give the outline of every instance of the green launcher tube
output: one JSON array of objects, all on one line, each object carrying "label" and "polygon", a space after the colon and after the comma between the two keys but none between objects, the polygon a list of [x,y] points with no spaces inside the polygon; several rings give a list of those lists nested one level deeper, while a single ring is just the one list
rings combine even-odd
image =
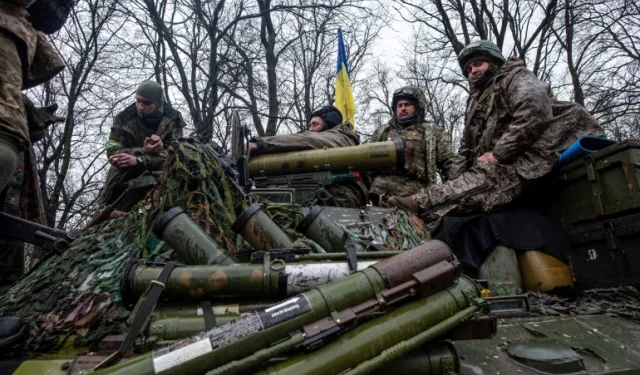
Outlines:
[{"label": "green launcher tube", "polygon": [[162,374],[169,375],[188,374],[193,375],[204,374],[229,362],[239,360],[270,346],[289,338],[291,334],[307,325],[329,316],[336,311],[341,311],[368,301],[378,299],[382,290],[395,287],[412,280],[413,274],[444,261],[452,262],[453,258],[451,251],[445,244],[439,241],[430,241],[418,247],[401,253],[355,273],[345,278],[316,288],[288,299],[268,308],[241,317],[211,330],[155,351],[95,372],[99,374],[138,375]]}]

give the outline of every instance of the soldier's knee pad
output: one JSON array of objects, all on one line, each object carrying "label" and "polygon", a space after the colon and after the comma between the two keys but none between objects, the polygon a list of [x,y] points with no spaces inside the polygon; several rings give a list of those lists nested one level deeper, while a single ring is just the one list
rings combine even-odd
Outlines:
[{"label": "soldier's knee pad", "polygon": [[0,137],[0,192],[4,189],[12,177],[17,163],[18,157],[18,153],[17,149],[12,142]]}]

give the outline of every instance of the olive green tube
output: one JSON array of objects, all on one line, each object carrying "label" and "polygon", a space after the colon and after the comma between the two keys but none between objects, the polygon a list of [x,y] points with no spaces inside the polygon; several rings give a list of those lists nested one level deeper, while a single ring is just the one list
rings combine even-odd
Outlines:
[{"label": "olive green tube", "polygon": [[[95,372],[99,374],[136,375],[149,375],[157,373],[168,375],[188,374],[193,375],[202,374],[235,360],[239,360],[290,337],[291,333],[334,313],[373,299],[377,299],[380,291],[386,288],[392,288],[413,279],[414,270],[422,270],[452,257],[451,251],[441,241],[431,241],[379,263],[382,267],[369,267],[340,280],[316,288],[288,299],[276,305],[242,317],[204,333],[175,344],[115,365],[106,369]],[[394,277],[390,277],[383,272],[387,270],[394,270]]]},{"label": "olive green tube", "polygon": [[[312,261],[347,260],[347,253],[313,253],[311,254],[305,254],[295,255],[295,260],[300,261]],[[399,254],[399,251],[370,251],[366,252],[356,252],[356,259],[361,260],[383,259],[391,257]]]},{"label": "olive green tube", "polygon": [[370,373],[373,375],[386,375],[391,374],[414,375],[447,375],[459,372],[459,359],[455,350],[452,344],[447,342],[443,342],[433,345],[423,346],[418,349],[413,351],[406,355],[387,363],[381,367]]},{"label": "olive green tube", "polygon": [[[278,299],[270,298],[257,298],[256,300],[239,303],[234,303],[230,301],[224,304],[216,303],[213,304],[212,308],[215,315],[240,314],[254,311],[266,308],[280,301]],[[202,306],[196,302],[190,303],[179,302],[175,303],[171,303],[159,304],[154,308],[153,315],[158,317],[167,316],[201,316],[204,314]]]},{"label": "olive green tube", "polygon": [[[283,297],[297,294],[318,286],[349,276],[351,272],[347,261],[337,262],[285,263],[278,259],[265,264],[237,264],[230,266],[213,265],[209,266],[190,266],[176,267],[169,276],[161,296],[162,301],[176,302],[199,301],[203,299],[256,298]],[[133,304],[159,276],[164,267],[140,267],[135,263],[131,268],[125,270],[123,278],[127,282],[121,283],[121,293],[126,302]],[[377,263],[375,259],[356,263],[359,270]]]},{"label": "olive green tube", "polygon": [[[370,371],[396,358],[389,356],[387,361],[374,362],[386,349],[410,339],[421,332],[430,330],[441,325],[452,328],[461,323],[481,309],[481,305],[475,302],[480,293],[476,285],[468,278],[460,278],[454,285],[431,296],[407,303],[369,322],[363,324],[348,332],[342,334],[334,341],[316,351],[299,355],[277,365],[270,367],[260,374],[279,375],[324,375],[330,373],[338,374],[350,369],[354,372],[362,362],[371,361],[366,370]],[[442,333],[440,328],[432,331],[432,340]],[[369,373],[358,371],[357,373]]]},{"label": "olive green tube", "polygon": [[180,207],[174,207],[160,216],[154,227],[154,232],[156,236],[166,242],[178,255],[181,261],[187,264],[198,265],[221,264],[229,265],[235,263],[233,257],[225,251],[219,248],[215,242],[194,222],[190,218]]},{"label": "olive green tube", "polygon": [[366,171],[404,169],[404,143],[398,139],[392,141],[372,143],[354,146],[325,149],[300,151],[276,154],[268,154],[251,157],[248,164],[248,169],[250,177],[263,176],[270,176],[313,172],[318,171],[330,171],[334,173],[353,171]]},{"label": "olive green tube", "polygon": [[[149,326],[149,336],[165,341],[177,340],[187,338],[205,330],[204,316],[166,316],[152,319]],[[240,314],[226,314],[222,315],[215,315],[215,326],[225,324],[240,317]]]},{"label": "olive green tube", "polygon": [[260,204],[254,203],[239,215],[237,219],[232,226],[233,231],[240,234],[255,250],[263,250],[289,248],[293,247],[293,241],[289,237],[267,214],[262,211]]},{"label": "olive green tube", "polygon": [[296,230],[317,243],[329,253],[346,252],[345,231],[330,218],[323,214],[323,207],[319,206],[313,206],[310,211],[303,219],[298,226]]}]

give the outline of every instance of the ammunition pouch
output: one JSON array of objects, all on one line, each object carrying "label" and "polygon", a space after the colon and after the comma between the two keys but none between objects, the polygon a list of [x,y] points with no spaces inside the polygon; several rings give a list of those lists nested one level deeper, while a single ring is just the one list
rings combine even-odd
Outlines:
[{"label": "ammunition pouch", "polygon": [[27,8],[27,19],[35,29],[47,34],[52,34],[60,30],[64,25],[73,6],[73,0],[34,0]]}]

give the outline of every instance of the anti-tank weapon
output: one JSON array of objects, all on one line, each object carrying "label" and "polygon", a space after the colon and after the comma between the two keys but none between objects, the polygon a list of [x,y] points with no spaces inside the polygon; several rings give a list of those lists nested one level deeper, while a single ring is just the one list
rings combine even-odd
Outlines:
[{"label": "anti-tank weapon", "polygon": [[[408,305],[402,311],[408,315],[401,315],[405,328],[420,323],[427,328],[440,322],[439,328],[429,332],[436,335],[444,326],[452,327],[484,308],[478,297],[479,291],[471,281],[461,279],[455,283],[457,265],[449,249],[440,241],[432,241],[371,266],[340,280],[321,286],[272,306],[244,316],[206,332],[170,346],[116,365],[99,372],[113,374],[151,374],[155,373],[174,374],[184,373],[203,374],[211,370],[223,373],[236,373],[245,372],[266,359],[285,354],[312,338],[312,347],[316,347],[320,339],[324,340],[336,332],[353,327],[363,320],[376,316],[373,312],[385,312],[388,307],[405,304],[419,297],[420,310]],[[394,345],[411,338],[417,330],[408,328],[388,342]],[[369,360],[380,354],[379,346],[377,352],[367,351]],[[448,291],[432,295],[447,287]]]},{"label": "anti-tank weapon", "polygon": [[270,200],[303,204],[321,197],[321,192],[324,186],[335,184],[349,184],[359,181],[361,177],[360,173],[385,170],[396,170],[404,168],[404,143],[400,140],[373,143],[356,146],[290,152],[277,154],[268,154],[251,157],[248,163],[248,172],[256,187],[252,193]]}]

